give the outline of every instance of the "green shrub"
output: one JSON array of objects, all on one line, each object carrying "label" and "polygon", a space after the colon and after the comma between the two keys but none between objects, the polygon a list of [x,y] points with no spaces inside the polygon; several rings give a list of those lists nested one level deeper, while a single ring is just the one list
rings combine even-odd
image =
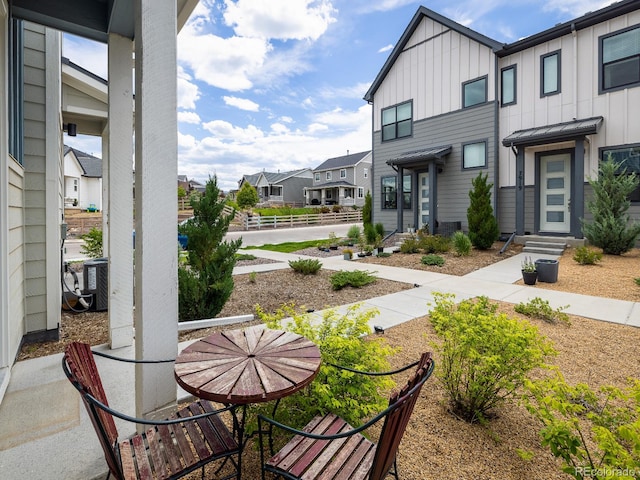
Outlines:
[{"label": "green shrub", "polygon": [[436,266],[443,266],[445,262],[444,258],[438,255],[434,254],[428,254],[421,257],[421,263],[425,265]]},{"label": "green shrub", "polygon": [[573,257],[574,261],[582,265],[591,265],[595,264],[601,260],[603,256],[603,254],[597,250],[591,249],[585,246],[577,247],[575,253]]},{"label": "green shrub", "polygon": [[[273,315],[267,314],[258,307],[257,316],[270,328],[287,330],[302,335],[315,343],[320,349],[322,361],[318,375],[308,387],[294,395],[283,398],[277,412],[281,416],[286,417],[286,423],[299,427],[304,426],[312,417],[332,412],[342,417],[352,425],[361,425],[365,419],[382,410],[387,406],[387,393],[394,386],[394,382],[387,376],[373,376],[361,375],[335,368],[329,364],[341,365],[363,371],[378,372],[390,370],[388,357],[396,352],[381,338],[364,338],[367,334],[371,333],[370,322],[379,312],[375,309],[361,310],[361,305],[350,306],[345,314],[339,314],[333,309],[323,311],[322,321],[312,320],[310,315],[297,312],[293,305],[285,305]],[[272,405],[265,405],[261,407],[267,416],[271,416]]]},{"label": "green shrub", "polygon": [[637,187],[640,181],[635,172],[627,174],[627,169],[620,163],[614,162],[610,154],[608,159],[600,163],[597,179],[587,179],[593,190],[593,198],[586,203],[593,216],[592,222],[586,222],[582,219],[583,224],[582,229],[585,236],[593,246],[602,248],[605,254],[619,255],[632,249],[640,233],[640,224],[636,222],[631,222],[627,212],[630,206],[629,196]]},{"label": "green shrub", "polygon": [[377,235],[378,235],[383,238],[384,238],[385,234],[385,229],[383,224],[381,223],[376,223],[374,227]]},{"label": "green shrub", "polygon": [[380,252],[382,253],[378,253],[376,256],[380,258],[386,258],[391,256],[393,254],[386,252]]},{"label": "green shrub", "polygon": [[488,174],[483,176],[480,172],[477,177],[472,180],[473,189],[469,191],[470,204],[467,210],[467,216],[469,232],[469,237],[473,245],[479,249],[490,249],[499,236],[499,230],[497,220],[494,215],[493,208],[491,204],[491,193],[492,183],[487,183]]},{"label": "green shrub", "polygon": [[611,478],[633,480],[640,470],[640,380],[632,379],[624,390],[613,386],[602,386],[599,391],[594,391],[587,384],[569,385],[557,369],[555,377],[526,383],[525,406],[543,425],[540,434],[542,445],[549,448],[552,454],[563,461],[562,471],[579,480],[590,478],[600,479]]},{"label": "green shrub", "polygon": [[345,287],[350,286],[356,288],[375,282],[377,279],[371,272],[358,270],[348,271],[341,270],[331,275],[330,279],[333,290],[340,290]]},{"label": "green shrub", "polygon": [[288,263],[291,268],[297,273],[300,273],[304,275],[316,274],[322,267],[322,263],[317,259],[299,259],[297,260],[290,260]]},{"label": "green shrub", "polygon": [[332,212],[335,213],[340,213],[342,211],[342,207],[339,205],[333,205],[332,208]]},{"label": "green shrub", "polygon": [[377,233],[375,228],[373,224],[365,224],[364,227],[364,234],[366,242],[370,244],[374,244],[376,240]]},{"label": "green shrub", "polygon": [[458,256],[466,256],[470,255],[471,251],[472,244],[470,239],[464,232],[460,231],[456,231],[452,237],[452,241],[453,247],[455,251]]},{"label": "green shrub", "polygon": [[236,200],[238,205],[240,209],[250,208],[255,206],[259,201],[259,196],[255,187],[245,180],[236,195]]},{"label": "green shrub", "polygon": [[362,213],[363,225],[365,226],[372,223],[372,196],[369,190],[365,195],[365,199],[364,204],[362,209]]},{"label": "green shrub", "polygon": [[420,233],[418,235],[419,248],[428,254],[431,253],[444,253],[450,251],[451,243],[449,238],[438,235],[427,235]]},{"label": "green shrub", "polygon": [[567,325],[570,325],[569,315],[561,311],[569,307],[568,305],[554,309],[550,305],[548,301],[536,296],[527,303],[522,302],[513,307],[516,312],[527,316],[541,319],[549,323],[554,323],[561,322]]},{"label": "green shrub", "polygon": [[486,297],[465,300],[456,306],[453,294],[435,293],[435,306],[430,313],[430,321],[443,342],[433,347],[441,354],[437,374],[447,393],[454,413],[469,422],[485,421],[492,409],[515,395],[524,382],[527,374],[533,369],[542,366],[546,356],[555,353],[550,342],[540,335],[535,327],[525,321],[509,318],[504,314],[497,314],[497,304],[491,304]]},{"label": "green shrub", "polygon": [[357,225],[353,225],[348,229],[347,236],[348,238],[354,241],[358,241],[359,237],[360,237],[361,231],[360,227]]},{"label": "green shrub", "polygon": [[253,271],[249,273],[249,275],[248,279],[250,283],[255,284],[257,281],[257,272]]},{"label": "green shrub", "polygon": [[400,247],[400,253],[410,254],[417,253],[420,251],[420,245],[418,239],[414,236],[410,236],[404,240]]},{"label": "green shrub", "polygon": [[85,255],[91,258],[99,258],[103,257],[103,234],[102,230],[92,227],[89,232],[81,236],[81,237],[84,242],[81,248],[80,252]]}]

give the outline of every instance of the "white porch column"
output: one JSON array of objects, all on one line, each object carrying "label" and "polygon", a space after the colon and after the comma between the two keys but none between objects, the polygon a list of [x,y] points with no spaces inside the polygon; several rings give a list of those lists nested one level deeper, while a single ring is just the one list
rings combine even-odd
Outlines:
[{"label": "white porch column", "polygon": [[[109,212],[110,214],[109,202],[109,124],[107,119],[107,123],[102,133],[101,140],[102,167],[101,190],[101,201],[103,244],[103,257],[110,257],[109,240]],[[109,103],[107,107],[109,114]]]},{"label": "white porch column", "polygon": [[[175,358],[177,354],[177,321],[178,315],[177,292],[177,131],[176,0],[135,0],[135,134],[135,210],[136,214],[135,285],[135,342],[137,358],[150,360]],[[177,392],[172,363],[136,365],[136,414],[142,415],[176,400]]]},{"label": "white porch column", "polygon": [[108,69],[109,73],[108,94],[108,125],[103,136],[103,166],[106,159],[106,179],[103,174],[103,190],[107,191],[103,198],[103,241],[109,247],[105,252],[109,259],[109,334],[111,349],[131,345],[133,338],[133,255],[132,238],[133,216],[133,166],[133,70],[132,62],[133,42],[129,39],[116,34],[110,34],[108,42]]}]

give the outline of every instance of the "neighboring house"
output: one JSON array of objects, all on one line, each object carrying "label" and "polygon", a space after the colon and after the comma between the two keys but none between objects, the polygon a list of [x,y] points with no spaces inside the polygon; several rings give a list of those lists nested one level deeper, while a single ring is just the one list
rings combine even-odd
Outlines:
[{"label": "neighboring house", "polygon": [[366,193],[371,191],[371,172],[372,158],[371,151],[366,151],[353,154],[348,153],[344,156],[331,158],[325,161],[313,170],[313,186],[306,189],[306,205],[331,205],[354,206],[363,206]]},{"label": "neighboring house", "polygon": [[[104,194],[102,206],[109,221],[102,237],[109,270],[109,343],[113,349],[136,342],[136,353],[147,358],[174,358],[177,353],[177,248],[174,240],[177,236],[177,202],[174,194],[177,174],[177,34],[197,4],[197,0],[112,0],[108,2],[0,0],[0,193],[0,402],[4,396],[20,346],[27,341],[58,338],[61,318],[61,252],[65,189],[63,131],[102,136]],[[177,399],[172,365],[136,370],[136,416],[140,416]],[[62,31],[107,44],[109,84],[61,59]],[[131,181],[133,159],[138,193],[134,202]],[[136,239],[135,262],[131,238],[133,224],[139,234]],[[133,303],[135,275],[135,310]]]},{"label": "neighboring house", "polygon": [[[407,227],[428,227],[434,233],[445,222],[458,222],[467,230],[468,194],[472,179],[483,172],[493,184],[492,200],[502,233],[534,233],[582,237],[580,218],[589,216],[584,203],[589,194],[588,177],[597,176],[598,162],[609,153],[636,172],[640,166],[633,162],[640,148],[640,123],[635,118],[640,99],[640,2],[625,0],[511,44],[501,44],[428,9],[420,6],[364,98],[373,105],[373,218],[390,230],[406,231]],[[640,201],[632,207],[636,214],[640,212]],[[638,191],[631,201],[640,200]]]},{"label": "neighboring house", "polygon": [[102,212],[102,159],[65,145],[64,148],[64,202],[65,208],[74,207],[84,210],[90,207]]},{"label": "neighboring house", "polygon": [[304,205],[305,199],[304,195],[305,189],[311,186],[313,177],[311,169],[308,168],[285,172],[261,172],[245,176],[238,182],[239,190],[246,181],[257,190],[260,203],[277,204],[285,204],[295,206],[300,206]]},{"label": "neighboring house", "polygon": [[195,180],[189,180],[186,175],[178,175],[178,186],[182,186],[187,194],[188,195],[194,191],[201,192],[199,193],[204,193],[205,189],[205,185],[202,184]]}]

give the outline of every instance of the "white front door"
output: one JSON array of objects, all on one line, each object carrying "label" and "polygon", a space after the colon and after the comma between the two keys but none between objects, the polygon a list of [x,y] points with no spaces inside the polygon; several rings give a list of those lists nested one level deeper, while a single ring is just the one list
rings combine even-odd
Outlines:
[{"label": "white front door", "polygon": [[570,233],[570,210],[571,154],[567,153],[540,156],[540,231],[544,232],[565,233]]},{"label": "white front door", "polygon": [[420,229],[429,223],[430,204],[429,177],[429,172],[418,174],[419,190],[419,195],[418,200],[419,204],[418,213],[418,223],[417,228]]}]

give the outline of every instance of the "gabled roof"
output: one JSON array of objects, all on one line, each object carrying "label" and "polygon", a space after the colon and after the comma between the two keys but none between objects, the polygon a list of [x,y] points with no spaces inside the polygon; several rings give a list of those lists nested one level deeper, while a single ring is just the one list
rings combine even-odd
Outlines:
[{"label": "gabled roof", "polygon": [[373,96],[382,83],[406,45],[424,17],[430,18],[435,21],[494,50],[495,51],[501,48],[503,44],[479,33],[431,10],[425,7],[420,6],[409,24],[396,44],[390,55],[365,95],[364,98],[367,102],[372,102]]},{"label": "gabled roof", "polygon": [[516,131],[504,138],[502,142],[504,146],[526,146],[544,144],[568,140],[574,138],[597,133],[603,121],[603,116],[585,119],[581,119],[550,125],[532,128]]},{"label": "gabled roof", "polygon": [[584,29],[636,10],[640,9],[640,2],[637,0],[622,0],[596,11],[588,13],[582,16],[564,23],[559,24],[553,27],[510,44],[506,44],[495,53],[499,57],[503,57],[518,52],[563,36],[579,30]]},{"label": "gabled roof", "polygon": [[241,181],[245,181],[252,185],[257,185],[260,176],[264,176],[267,182],[272,185],[280,183],[286,179],[300,175],[302,173],[312,171],[308,167],[303,169],[294,170],[286,172],[261,172],[253,174],[245,175]]},{"label": "gabled roof", "polygon": [[102,178],[102,159],[65,145],[64,148],[64,156],[72,152],[83,170],[85,177],[98,178]]},{"label": "gabled roof", "polygon": [[370,155],[371,151],[366,151],[328,159],[313,170],[316,171],[331,170],[339,168],[351,167],[356,165]]}]

